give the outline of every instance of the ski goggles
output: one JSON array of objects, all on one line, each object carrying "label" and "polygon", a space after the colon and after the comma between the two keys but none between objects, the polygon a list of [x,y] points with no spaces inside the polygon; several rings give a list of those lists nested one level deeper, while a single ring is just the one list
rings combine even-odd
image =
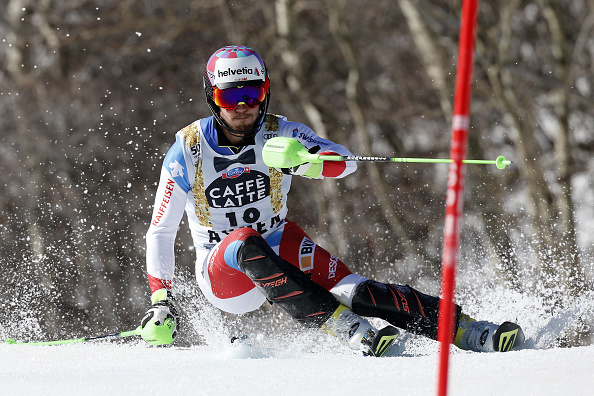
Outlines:
[{"label": "ski goggles", "polygon": [[258,106],[263,102],[266,96],[266,90],[263,84],[262,86],[244,86],[221,89],[214,87],[213,92],[213,99],[215,104],[220,107],[229,110],[236,108],[240,104],[244,104],[251,108]]}]

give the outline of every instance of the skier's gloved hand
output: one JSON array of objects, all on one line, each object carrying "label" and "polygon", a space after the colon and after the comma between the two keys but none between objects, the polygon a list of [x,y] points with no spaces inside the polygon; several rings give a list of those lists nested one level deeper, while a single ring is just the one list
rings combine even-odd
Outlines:
[{"label": "skier's gloved hand", "polygon": [[[319,179],[323,178],[322,174],[323,164],[322,162],[318,163],[305,162],[298,165],[292,167],[284,168],[279,168],[284,174],[297,175],[309,178],[315,179]],[[307,150],[311,154],[315,154],[320,149],[318,145]],[[296,163],[301,162],[301,160],[298,156],[291,162]],[[299,143],[295,141],[295,145],[303,150],[307,149],[305,147],[301,147]],[[296,153],[298,150],[291,150]]]},{"label": "skier's gloved hand", "polygon": [[288,168],[282,168],[283,173],[288,174],[301,176],[314,179],[318,179],[324,177],[320,174],[322,174],[323,163],[313,163],[307,162],[300,165],[294,167]]},{"label": "skier's gloved hand", "polygon": [[171,344],[174,340],[177,334],[178,316],[175,306],[175,300],[171,292],[166,289],[159,289],[152,294],[151,299],[152,305],[146,313],[141,323],[140,330],[140,334],[145,341],[152,345],[162,345]]}]

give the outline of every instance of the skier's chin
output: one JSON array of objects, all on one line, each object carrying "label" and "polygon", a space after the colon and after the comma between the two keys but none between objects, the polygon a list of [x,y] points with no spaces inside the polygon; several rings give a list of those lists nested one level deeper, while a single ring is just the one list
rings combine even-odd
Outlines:
[{"label": "skier's chin", "polygon": [[235,135],[239,135],[243,136],[244,135],[253,129],[254,125],[253,121],[250,123],[237,123],[233,125],[229,125],[233,128]]}]

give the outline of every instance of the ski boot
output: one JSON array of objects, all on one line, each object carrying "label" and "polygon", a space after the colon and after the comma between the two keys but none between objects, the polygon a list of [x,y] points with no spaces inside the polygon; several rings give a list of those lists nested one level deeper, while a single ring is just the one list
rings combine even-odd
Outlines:
[{"label": "ski boot", "polygon": [[344,305],[340,305],[333,314],[331,318],[325,323],[322,329],[330,334],[335,336],[343,343],[355,350],[361,350],[365,356],[374,356],[379,357],[390,356],[390,353],[399,332],[395,327],[391,326],[378,330],[374,327],[365,319],[354,313]]},{"label": "ski boot", "polygon": [[525,336],[520,326],[511,322],[505,322],[499,325],[486,321],[477,321],[464,314],[461,314],[458,327],[455,338],[454,344],[461,349],[479,352],[505,352],[520,348],[525,340]]}]

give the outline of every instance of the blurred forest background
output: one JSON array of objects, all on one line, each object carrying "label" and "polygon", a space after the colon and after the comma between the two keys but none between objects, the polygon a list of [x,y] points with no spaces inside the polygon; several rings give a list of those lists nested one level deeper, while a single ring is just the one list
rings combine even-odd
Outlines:
[{"label": "blurred forest background", "polygon": [[[144,235],[147,230],[162,160],[177,130],[208,114],[200,76],[211,52],[227,44],[249,45],[259,52],[267,64],[272,82],[270,111],[307,124],[321,135],[343,144],[359,155],[448,158],[461,0],[269,0],[263,1],[183,0],[172,2],[149,0],[0,0],[0,335],[48,339],[127,330],[137,326],[150,302],[144,259]],[[503,172],[494,166],[468,165],[459,287],[496,288],[539,297],[550,311],[592,291],[594,188],[594,2],[590,0],[482,0],[479,8],[468,158],[493,159],[502,154],[514,163]],[[366,163],[352,176],[339,181],[295,179],[289,214],[317,241],[364,276],[411,285],[436,295],[439,291],[447,165]],[[194,255],[185,223],[178,234],[178,275],[182,284],[192,284]],[[591,342],[589,337],[576,337],[572,344]]]}]

